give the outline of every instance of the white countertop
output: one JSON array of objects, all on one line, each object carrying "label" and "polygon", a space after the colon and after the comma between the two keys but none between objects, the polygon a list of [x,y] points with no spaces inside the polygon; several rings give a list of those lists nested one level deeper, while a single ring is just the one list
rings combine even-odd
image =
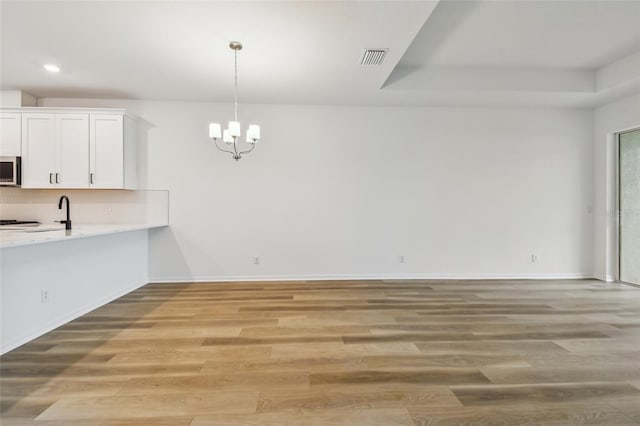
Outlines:
[{"label": "white countertop", "polygon": [[162,224],[74,224],[72,230],[68,231],[64,230],[64,225],[56,224],[42,224],[38,226],[4,226],[0,227],[0,248],[5,248],[61,241],[65,241],[73,239],[91,237],[103,235],[164,227],[169,225]]}]

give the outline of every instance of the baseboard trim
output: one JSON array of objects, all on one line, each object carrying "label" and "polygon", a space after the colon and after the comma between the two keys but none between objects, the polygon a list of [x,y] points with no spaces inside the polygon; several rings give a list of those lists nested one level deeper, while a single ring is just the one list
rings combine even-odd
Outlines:
[{"label": "baseboard trim", "polygon": [[552,273],[530,274],[497,274],[491,273],[447,274],[417,273],[415,274],[345,274],[293,275],[264,275],[242,276],[179,276],[169,277],[163,276],[149,277],[150,283],[203,282],[228,282],[251,281],[305,281],[328,280],[402,280],[413,279],[432,280],[436,279],[445,280],[503,280],[514,279],[518,280],[539,279],[543,280],[562,279],[596,279],[592,273]]},{"label": "baseboard trim", "polygon": [[0,355],[4,354],[49,332],[83,315],[96,309],[145,285],[146,281],[142,283],[136,283],[118,290],[108,295],[83,306],[63,316],[57,318],[35,330],[30,330],[28,333],[13,339],[5,343],[0,350]]}]

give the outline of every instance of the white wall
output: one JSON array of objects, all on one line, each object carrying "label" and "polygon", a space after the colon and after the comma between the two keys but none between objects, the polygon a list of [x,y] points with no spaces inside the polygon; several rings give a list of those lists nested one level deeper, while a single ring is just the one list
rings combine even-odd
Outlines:
[{"label": "white wall", "polygon": [[0,90],[0,106],[5,107],[18,107],[37,106],[37,98],[30,94],[19,90]]},{"label": "white wall", "polygon": [[615,279],[616,213],[615,174],[614,133],[626,129],[640,127],[640,93],[638,93],[603,106],[595,110],[594,125],[594,203],[595,207],[594,240],[594,273],[597,278],[609,281]]},{"label": "white wall", "polygon": [[168,191],[98,190],[74,189],[27,189],[8,187],[0,187],[0,219],[36,220],[44,224],[51,224],[55,221],[63,220],[66,216],[66,209],[58,209],[59,198],[63,195],[67,195],[70,203],[70,215],[74,226],[86,224],[133,224],[166,225],[168,221],[169,197]]},{"label": "white wall", "polygon": [[[236,163],[228,155],[219,153],[207,138],[207,123],[231,119],[232,105],[141,101],[44,99],[42,106],[101,106],[124,107],[143,119],[142,181],[148,188],[171,190],[170,229],[150,232],[149,280],[202,280],[225,279],[367,277],[576,277],[593,275],[593,233],[592,112],[585,110],[536,109],[363,107],[240,105],[240,117],[244,125],[254,122],[262,126],[263,139],[253,153]],[[260,256],[261,265],[253,265],[253,256]],[[538,255],[537,263],[531,263],[531,253]],[[399,256],[405,256],[406,263],[399,263]]]},{"label": "white wall", "polygon": [[[1,313],[0,322],[0,353],[4,353],[147,283],[148,234],[146,230],[24,246],[2,248],[0,252]],[[42,302],[40,293],[47,290],[48,301]]]}]

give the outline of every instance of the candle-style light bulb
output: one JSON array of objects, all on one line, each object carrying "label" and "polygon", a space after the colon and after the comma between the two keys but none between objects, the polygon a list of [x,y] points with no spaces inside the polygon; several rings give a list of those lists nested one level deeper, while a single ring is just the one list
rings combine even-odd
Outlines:
[{"label": "candle-style light bulb", "polygon": [[220,139],[221,137],[221,128],[220,124],[216,123],[211,123],[209,126],[209,137],[213,139]]},{"label": "candle-style light bulb", "polygon": [[241,135],[241,131],[240,124],[238,121],[230,121],[228,126],[229,132],[232,137],[238,137]]},{"label": "candle-style light bulb", "polygon": [[257,140],[261,139],[260,138],[260,126],[258,125],[249,125],[248,130],[248,134],[249,132],[252,136],[252,139]]},{"label": "candle-style light bulb", "polygon": [[223,141],[228,144],[232,144],[234,141],[229,131],[229,129],[225,129],[223,132]]}]

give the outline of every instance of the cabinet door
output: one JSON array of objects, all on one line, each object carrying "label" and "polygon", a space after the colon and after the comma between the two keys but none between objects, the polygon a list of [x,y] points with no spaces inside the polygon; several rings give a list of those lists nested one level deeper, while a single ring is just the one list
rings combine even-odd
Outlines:
[{"label": "cabinet door", "polygon": [[0,156],[21,156],[21,113],[0,113]]},{"label": "cabinet door", "polygon": [[114,189],[120,189],[124,187],[124,139],[123,116],[114,114],[96,115],[92,114],[90,117],[90,158],[91,188]]},{"label": "cabinet door", "polygon": [[56,124],[55,115],[51,114],[37,113],[22,114],[22,187],[29,188],[54,188],[56,148]]},{"label": "cabinet door", "polygon": [[60,188],[89,188],[89,123],[88,114],[60,114],[56,116],[57,132],[57,140],[56,173],[55,178],[56,186]]}]

